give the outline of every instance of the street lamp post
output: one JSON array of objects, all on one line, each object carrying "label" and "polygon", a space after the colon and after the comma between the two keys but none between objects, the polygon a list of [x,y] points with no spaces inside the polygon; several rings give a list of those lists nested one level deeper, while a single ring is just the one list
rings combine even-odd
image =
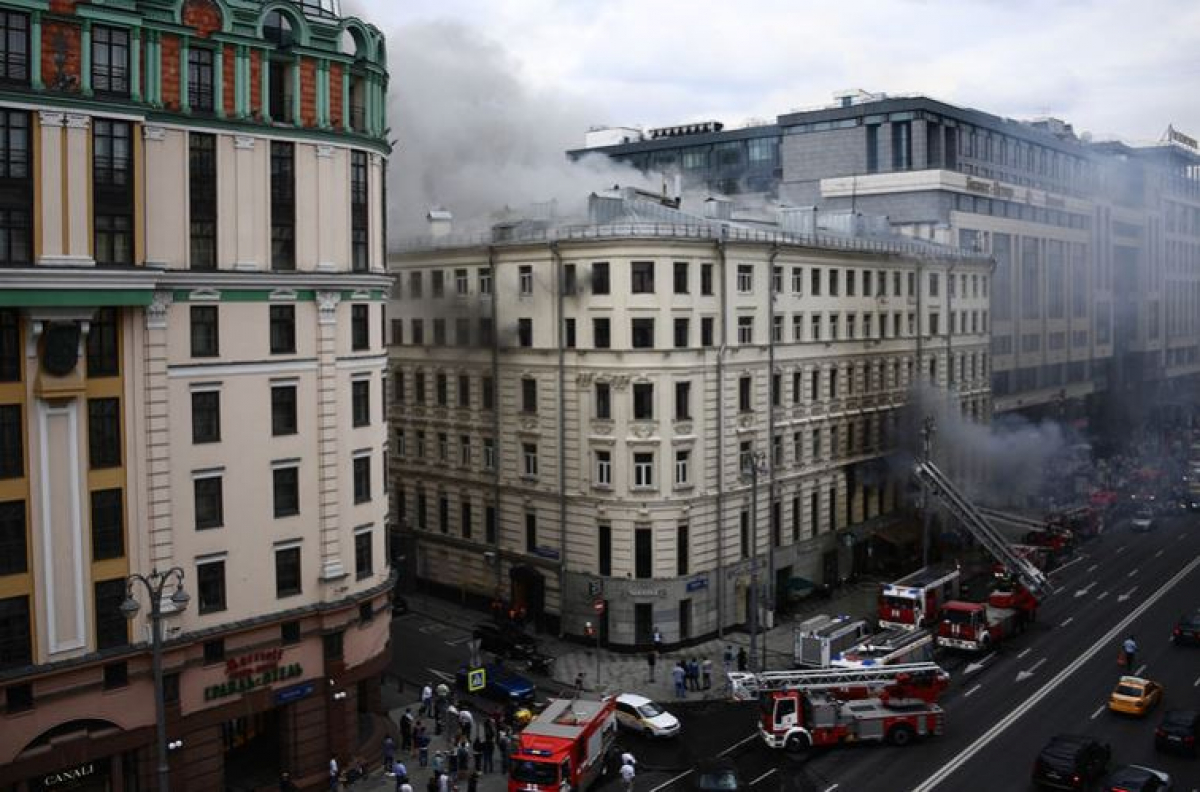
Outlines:
[{"label": "street lamp post", "polygon": [[160,792],[169,792],[169,766],[167,758],[166,720],[163,683],[161,619],[163,615],[161,607],[164,593],[168,586],[174,585],[174,590],[168,598],[174,607],[173,612],[181,612],[191,599],[184,589],[184,571],[178,567],[173,567],[163,572],[153,571],[148,575],[132,574],[127,577],[127,595],[120,607],[123,614],[129,619],[134,618],[140,609],[139,603],[133,596],[137,583],[143,587],[150,600],[150,617],[151,622],[158,761],[157,771]]},{"label": "street lamp post", "polygon": [[[921,502],[922,506],[922,541],[923,567],[928,567],[930,563],[932,519],[932,501],[929,486],[923,486]],[[924,462],[931,462],[933,437],[936,431],[934,416],[928,416],[923,420],[921,429],[922,443],[922,454]]]},{"label": "street lamp post", "polygon": [[766,455],[762,452],[751,452],[743,462],[742,477],[750,480],[751,491],[750,541],[751,563],[751,586],[749,594],[750,624],[750,661],[752,670],[766,670],[766,643],[765,636],[762,644],[761,658],[758,654],[759,604],[758,600],[759,590],[757,541],[758,537],[758,489],[759,475],[766,472]]}]

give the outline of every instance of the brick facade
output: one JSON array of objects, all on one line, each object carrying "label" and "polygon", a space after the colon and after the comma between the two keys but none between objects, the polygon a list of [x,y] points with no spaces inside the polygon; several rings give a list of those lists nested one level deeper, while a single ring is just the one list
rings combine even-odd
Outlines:
[{"label": "brick facade", "polygon": [[177,36],[163,35],[161,43],[162,51],[162,101],[165,108],[177,110],[180,108],[180,82],[181,78],[180,57],[180,42]]},{"label": "brick facade", "polygon": [[343,123],[343,76],[344,67],[339,64],[331,64],[330,69],[330,123],[335,127],[341,127]]},{"label": "brick facade", "polygon": [[316,125],[316,64],[313,59],[302,59],[300,63],[301,84],[300,97],[301,123],[308,128]]},{"label": "brick facade", "polygon": [[45,22],[43,26],[42,69],[43,80],[47,86],[60,90],[78,91],[81,86],[81,30],[76,26],[59,22]]},{"label": "brick facade", "polygon": [[184,24],[195,29],[197,37],[208,38],[213,32],[219,32],[222,28],[222,15],[216,4],[210,0],[187,0],[184,6],[182,16]]},{"label": "brick facade", "polygon": [[235,78],[236,52],[234,48],[226,45],[223,49],[223,77],[225,89],[224,94],[224,109],[227,116],[232,116],[236,113],[235,103],[236,85]]}]

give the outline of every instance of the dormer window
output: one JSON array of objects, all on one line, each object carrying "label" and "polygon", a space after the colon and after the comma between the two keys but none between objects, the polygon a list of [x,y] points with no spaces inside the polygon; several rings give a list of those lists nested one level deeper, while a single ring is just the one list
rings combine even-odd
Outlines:
[{"label": "dormer window", "polygon": [[294,42],[294,37],[291,24],[287,17],[280,11],[272,11],[265,18],[263,24],[263,38],[280,48],[287,48],[292,46]]}]

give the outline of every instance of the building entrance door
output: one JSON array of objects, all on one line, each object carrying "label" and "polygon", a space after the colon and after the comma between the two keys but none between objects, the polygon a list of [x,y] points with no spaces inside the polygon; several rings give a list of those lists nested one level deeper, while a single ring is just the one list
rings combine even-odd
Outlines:
[{"label": "building entrance door", "polygon": [[635,625],[635,643],[639,645],[649,645],[653,643],[653,605],[649,603],[636,603],[634,607]]},{"label": "building entrance door", "polygon": [[229,792],[246,792],[277,783],[281,774],[280,759],[280,723],[277,709],[234,719],[221,724],[221,737],[225,755],[225,789]]}]

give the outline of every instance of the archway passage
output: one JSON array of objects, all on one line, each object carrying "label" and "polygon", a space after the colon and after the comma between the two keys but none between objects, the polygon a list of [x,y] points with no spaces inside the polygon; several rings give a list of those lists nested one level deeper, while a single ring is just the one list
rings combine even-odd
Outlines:
[{"label": "archway passage", "polygon": [[29,789],[36,792],[44,790],[68,790],[72,792],[107,792],[114,787],[114,761],[127,777],[136,778],[136,756],[132,751],[123,757],[111,756],[96,759],[92,752],[95,741],[122,733],[124,729],[109,721],[98,719],[80,719],[65,722],[46,730],[30,741],[16,759],[17,763],[27,760],[35,760],[47,765],[47,772],[40,772],[37,779],[30,782]]},{"label": "archway passage", "polygon": [[517,566],[510,569],[511,597],[510,595],[511,611],[510,616],[520,623],[532,622],[538,630],[543,626],[545,602],[545,581],[541,573],[529,566]]}]

